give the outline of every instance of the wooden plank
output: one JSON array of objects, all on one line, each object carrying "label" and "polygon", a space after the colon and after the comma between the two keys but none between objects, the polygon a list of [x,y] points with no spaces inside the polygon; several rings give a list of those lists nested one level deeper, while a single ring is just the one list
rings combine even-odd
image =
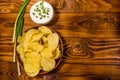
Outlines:
[{"label": "wooden plank", "polygon": [[[87,38],[80,37],[82,38],[62,38],[64,46],[64,53],[62,61],[66,62],[67,63],[74,63],[91,64],[105,64],[109,65],[112,64],[116,64],[116,65],[120,64],[120,58],[119,54],[120,50],[120,39],[118,38],[95,38],[91,37]],[[13,55],[13,43],[10,42],[12,41],[7,41],[7,40],[5,41],[1,41],[0,44],[0,60],[5,61],[12,61]]]},{"label": "wooden plank", "polygon": [[23,1],[17,0],[0,0],[0,13],[18,13],[18,12],[20,8],[23,3]]},{"label": "wooden plank", "polygon": [[[51,21],[51,23],[46,26],[49,26],[54,29],[56,29],[57,32],[63,37],[96,37],[100,38],[107,37],[120,37],[120,26],[119,28],[120,17],[119,13],[56,13],[53,19],[53,21]],[[3,14],[1,15],[0,16],[0,27],[1,25],[0,30],[1,28],[0,35],[3,36],[11,36],[12,38],[13,30],[14,22],[17,14]],[[39,26],[40,26],[40,25],[33,22],[32,21],[29,16],[29,13],[27,13],[26,15],[25,13],[25,18],[24,27],[23,31],[24,31],[32,27]]]},{"label": "wooden plank", "polygon": [[[12,38],[15,19],[22,4],[23,4],[24,0],[0,0],[0,79],[3,80],[120,80],[120,25],[120,4],[119,0],[65,0],[45,0],[48,2],[52,5],[55,11],[54,17],[50,24],[45,25],[50,27],[54,29],[59,33],[62,38],[62,39],[64,46],[64,52],[62,60],[59,66],[53,71],[49,73],[44,75],[40,75],[32,78],[27,76],[26,72],[25,74],[23,67],[21,70],[22,75],[18,76],[16,63],[13,63],[13,45]],[[32,21],[29,16],[30,7],[36,2],[39,0],[31,0],[31,1],[27,7],[27,9],[24,18],[25,18],[23,31],[33,27],[40,26],[40,25],[33,22]]]},{"label": "wooden plank", "polygon": [[[112,80],[115,80],[115,78],[119,80],[119,78],[116,78],[120,76],[120,72],[116,71],[119,70],[120,65],[119,67],[119,65],[90,65],[76,64],[68,64],[64,63],[57,71],[57,73],[60,75],[57,75],[58,80],[62,79],[63,80],[74,80],[72,79],[77,80],[81,80],[79,79],[85,80],[83,79],[88,80],[100,80],[98,79],[103,80],[110,80],[108,79]],[[116,76],[117,77],[112,77],[112,76]]]},{"label": "wooden plank", "polygon": [[[21,70],[21,74],[23,75],[20,76],[18,75],[17,70],[17,64],[12,62],[8,62],[2,61],[4,62],[0,62],[0,79],[5,80],[16,80],[14,79],[19,80],[30,80],[28,79],[35,80],[41,80],[41,78],[39,77],[34,77],[32,78],[27,76],[27,74],[23,71],[25,70]],[[21,69],[22,69],[22,68],[21,67]]]},{"label": "wooden plank", "polygon": [[[73,63],[73,62],[80,63],[82,62],[83,63],[85,62],[89,64],[113,64],[119,64],[119,58],[120,42],[119,23],[120,19],[119,13],[64,13],[58,14],[56,12],[53,23],[48,24],[47,26],[49,26],[54,29],[59,33],[63,40],[65,45],[67,44],[67,46],[65,46],[65,54],[64,58],[67,59],[66,62]],[[4,14],[0,15],[0,38],[0,52],[2,56],[0,59],[0,60],[7,61],[12,61],[13,49],[13,44],[12,39],[14,22],[17,14],[16,13],[14,14]],[[25,16],[24,28],[23,31],[35,26],[39,26],[39,25],[32,22],[29,16],[29,13],[26,13]],[[81,60],[74,60],[78,58]],[[5,56],[8,55],[10,56]],[[58,18],[59,16],[59,20]],[[71,57],[72,55],[72,59]]]},{"label": "wooden plank", "polygon": [[120,62],[120,58],[119,54],[120,48],[120,39],[118,38],[94,38],[90,37],[92,38],[62,38],[64,39],[63,44],[64,42],[64,54],[63,58],[66,62],[71,63],[77,63],[92,64],[119,64]]},{"label": "wooden plank", "polygon": [[3,61],[5,62],[0,62],[1,66],[0,64],[0,79],[9,79],[13,80],[14,79],[25,80],[23,79],[27,80],[31,79],[32,80],[119,80],[120,72],[118,71],[120,66],[118,65],[91,65],[75,64],[68,64],[63,62],[62,64],[61,62],[61,66],[60,66],[56,69],[50,73],[49,74],[37,76],[32,78],[33,77],[28,77],[27,75],[21,67],[22,70],[21,71],[22,75],[20,77],[17,72],[17,68],[16,63],[11,62],[7,62]]},{"label": "wooden plank", "polygon": [[[113,0],[115,1],[111,0],[45,0],[48,2],[54,7],[55,12],[120,12],[120,7],[119,7],[120,5],[119,0]],[[19,10],[21,5],[23,4],[24,0],[1,0],[0,3],[0,13],[17,13]],[[34,3],[38,1],[39,0],[31,0],[31,1],[27,7],[27,12],[29,12],[30,8]],[[72,5],[69,5],[70,4]]]}]

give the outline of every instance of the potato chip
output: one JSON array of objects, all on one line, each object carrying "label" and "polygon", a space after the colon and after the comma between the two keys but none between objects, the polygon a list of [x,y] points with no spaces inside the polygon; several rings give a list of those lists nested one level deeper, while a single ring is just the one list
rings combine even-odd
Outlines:
[{"label": "potato chip", "polygon": [[40,54],[42,57],[51,58],[53,57],[53,54],[51,50],[49,49],[51,48],[44,48]]},{"label": "potato chip", "polygon": [[24,68],[26,73],[30,76],[36,76],[39,72],[41,69],[41,63],[40,65],[41,57],[39,54],[40,53],[35,52],[30,52],[32,53],[27,53],[25,54],[26,58],[24,62]]},{"label": "potato chip", "polygon": [[32,37],[31,42],[37,41],[41,39],[43,35],[43,34],[39,32],[39,33],[34,34]]},{"label": "potato chip", "polygon": [[30,44],[29,45],[29,49],[33,51],[39,52],[43,50],[44,46],[38,43],[39,42],[34,42]]},{"label": "potato chip", "polygon": [[43,44],[46,49],[48,46],[48,42],[47,37],[43,36],[41,40],[41,44]]},{"label": "potato chip", "polygon": [[26,52],[27,52],[27,51],[29,47],[30,42],[25,42],[25,41],[21,43],[23,47],[23,51]]},{"label": "potato chip", "polygon": [[39,70],[35,71],[37,72],[25,72],[29,75],[27,76],[33,77],[39,74]]},{"label": "potato chip", "polygon": [[43,43],[46,43],[48,41],[47,37],[43,36],[42,39]]},{"label": "potato chip", "polygon": [[25,57],[30,59],[31,58],[36,58],[34,59],[40,58],[39,55],[39,53],[35,52],[31,52],[29,53],[25,53]]},{"label": "potato chip", "polygon": [[22,54],[20,54],[20,58],[22,61],[23,63],[26,59],[24,53]]},{"label": "potato chip", "polygon": [[38,28],[39,31],[45,35],[52,34],[52,31],[48,28],[44,26],[42,26]]},{"label": "potato chip", "polygon": [[37,49],[34,51],[38,52],[41,52],[44,48],[44,46],[40,44],[38,45],[33,49]]},{"label": "potato chip", "polygon": [[48,37],[48,45],[53,52],[55,49],[56,49],[59,42],[59,37],[57,33],[52,33],[54,34],[49,34]]},{"label": "potato chip", "polygon": [[20,54],[24,53],[24,52],[22,44],[19,44],[16,48],[17,52]]},{"label": "potato chip", "polygon": [[20,43],[24,41],[25,39],[26,34],[24,32],[22,36],[18,36],[17,42]]},{"label": "potato chip", "polygon": [[40,65],[41,58],[35,58],[37,59],[33,58],[26,58],[24,62],[26,61],[27,63],[32,64],[34,63],[37,64],[39,63]]},{"label": "potato chip", "polygon": [[42,57],[41,62],[42,69],[45,71],[50,71],[55,68],[55,60],[53,59]]},{"label": "potato chip", "polygon": [[59,45],[58,46],[53,53],[54,57],[53,55],[52,59],[58,59],[61,55],[61,53]]},{"label": "potato chip", "polygon": [[28,75],[32,77],[37,75],[41,69],[41,66],[39,62],[35,62],[27,63],[29,62],[24,62],[24,67],[25,71]]},{"label": "potato chip", "polygon": [[31,29],[27,31],[26,34],[24,42],[25,40],[25,42],[29,42],[34,34],[38,33],[39,31],[35,29]]},{"label": "potato chip", "polygon": [[16,49],[19,54],[20,58],[23,62],[25,61],[25,57],[23,49],[22,44],[19,44]]}]

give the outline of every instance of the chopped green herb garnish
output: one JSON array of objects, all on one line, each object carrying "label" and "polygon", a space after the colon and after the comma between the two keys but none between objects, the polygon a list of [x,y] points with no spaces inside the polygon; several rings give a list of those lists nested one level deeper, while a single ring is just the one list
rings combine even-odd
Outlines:
[{"label": "chopped green herb garnish", "polygon": [[35,15],[34,11],[32,14]]},{"label": "chopped green herb garnish", "polygon": [[36,12],[36,9],[33,10]]},{"label": "chopped green herb garnish", "polygon": [[39,8],[38,12],[42,11],[40,10]]},{"label": "chopped green herb garnish", "polygon": [[41,13],[38,14],[41,15]]},{"label": "chopped green herb garnish", "polygon": [[44,6],[42,4],[41,8],[44,9]]},{"label": "chopped green herb garnish", "polygon": [[42,19],[42,17],[39,18]]},{"label": "chopped green herb garnish", "polygon": [[36,10],[36,12],[39,12],[39,10]]},{"label": "chopped green herb garnish", "polygon": [[38,18],[38,16],[35,17]]},{"label": "chopped green herb garnish", "polygon": [[47,15],[43,15],[44,19],[46,16]]},{"label": "chopped green herb garnish", "polygon": [[[50,17],[48,16],[50,11],[49,8],[44,7],[44,1],[42,1],[42,3],[41,1],[39,5],[36,5],[36,9],[35,7],[33,14],[37,19],[39,17],[39,19],[42,19],[47,17],[48,18]],[[39,16],[35,16],[35,15],[39,15]]]},{"label": "chopped green herb garnish", "polygon": [[46,10],[49,12],[51,10]]},{"label": "chopped green herb garnish", "polygon": [[40,8],[35,8],[38,10]]},{"label": "chopped green herb garnish", "polygon": [[35,6],[38,7],[38,5]]},{"label": "chopped green herb garnish", "polygon": [[42,5],[43,5],[44,1],[43,1],[39,4]]},{"label": "chopped green herb garnish", "polygon": [[46,14],[49,15],[48,11]]}]

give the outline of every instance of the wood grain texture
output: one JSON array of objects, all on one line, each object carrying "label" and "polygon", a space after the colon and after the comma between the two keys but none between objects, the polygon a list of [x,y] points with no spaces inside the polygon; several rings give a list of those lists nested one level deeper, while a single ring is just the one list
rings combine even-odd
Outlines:
[{"label": "wood grain texture", "polygon": [[[111,0],[45,0],[50,3],[51,3],[56,13],[57,12],[120,12],[120,5],[119,0],[113,0],[115,1]],[[18,12],[20,7],[22,4],[24,0],[1,0],[0,3],[1,3],[0,6],[0,13],[14,13]],[[38,1],[39,0],[31,0],[31,1],[27,7],[27,12],[29,12],[30,8],[34,3]]]},{"label": "wood grain texture", "polygon": [[[80,64],[73,64],[75,65],[68,63],[66,63],[62,62],[60,66],[52,72],[45,75],[39,75],[35,77],[32,78],[27,76],[27,75],[22,68],[21,72],[22,74],[20,77],[17,73],[16,64],[12,62],[0,62],[1,65],[0,66],[1,70],[0,68],[0,79],[5,80],[17,80],[15,79],[20,80],[119,80],[120,72],[118,71],[120,66],[118,65],[96,65]],[[2,66],[3,65],[5,66]]]},{"label": "wood grain texture", "polygon": [[[64,46],[64,53],[61,64],[53,71],[47,74],[43,75],[39,75],[35,77],[32,78],[27,76],[26,72],[25,74],[23,67],[21,70],[22,74],[20,77],[17,73],[17,68],[16,63],[13,63],[13,44],[12,39],[14,24],[17,15],[20,8],[24,1],[25,0],[0,0],[0,79],[3,80],[120,80],[120,4],[119,0],[65,0],[45,0],[51,3],[54,8],[55,12],[53,19],[50,23],[46,25],[54,29],[59,33],[62,38],[62,39]],[[41,26],[31,21],[30,17],[29,12],[31,5],[32,5],[39,0],[30,0],[32,1],[28,4],[26,12],[24,18],[24,24],[23,31],[36,26]]]},{"label": "wood grain texture", "polygon": [[[47,25],[52,27],[52,28],[57,30],[62,36],[63,37],[102,37],[100,38],[107,37],[120,37],[120,29],[119,25],[120,19],[120,15],[119,15],[120,13],[56,13],[53,20],[50,24]],[[1,36],[11,36],[12,38],[13,31],[13,27],[15,19],[15,18],[17,14],[4,14],[0,16],[0,21],[1,19],[0,23],[1,27],[0,26],[1,30]],[[27,26],[25,27],[24,27],[23,31],[30,28],[35,26],[39,26],[40,25],[36,24],[33,22],[32,21],[29,16],[29,13],[26,13],[25,16],[25,21],[24,26]],[[9,30],[9,31],[6,29],[7,27]]]}]

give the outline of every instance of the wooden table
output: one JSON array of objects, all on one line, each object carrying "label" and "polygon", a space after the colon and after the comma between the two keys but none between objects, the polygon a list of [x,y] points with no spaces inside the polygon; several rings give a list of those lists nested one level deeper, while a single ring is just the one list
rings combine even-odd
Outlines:
[{"label": "wooden table", "polygon": [[[120,80],[120,4],[119,0],[45,0],[52,4],[54,8],[55,12],[54,16],[53,21],[46,25],[54,29],[61,35],[63,43],[64,43],[64,53],[62,61],[58,68],[48,74],[34,77],[32,78],[27,76],[27,75],[22,68],[21,72],[22,70],[22,75],[18,76],[16,63],[13,63],[13,45],[12,38],[15,19],[24,0],[0,0],[0,79],[3,80]],[[23,31],[32,27],[37,26],[41,26],[35,23],[30,19],[29,12],[31,5],[40,0],[31,0],[31,1],[27,6],[26,12],[24,18],[24,20],[25,18]]]}]

